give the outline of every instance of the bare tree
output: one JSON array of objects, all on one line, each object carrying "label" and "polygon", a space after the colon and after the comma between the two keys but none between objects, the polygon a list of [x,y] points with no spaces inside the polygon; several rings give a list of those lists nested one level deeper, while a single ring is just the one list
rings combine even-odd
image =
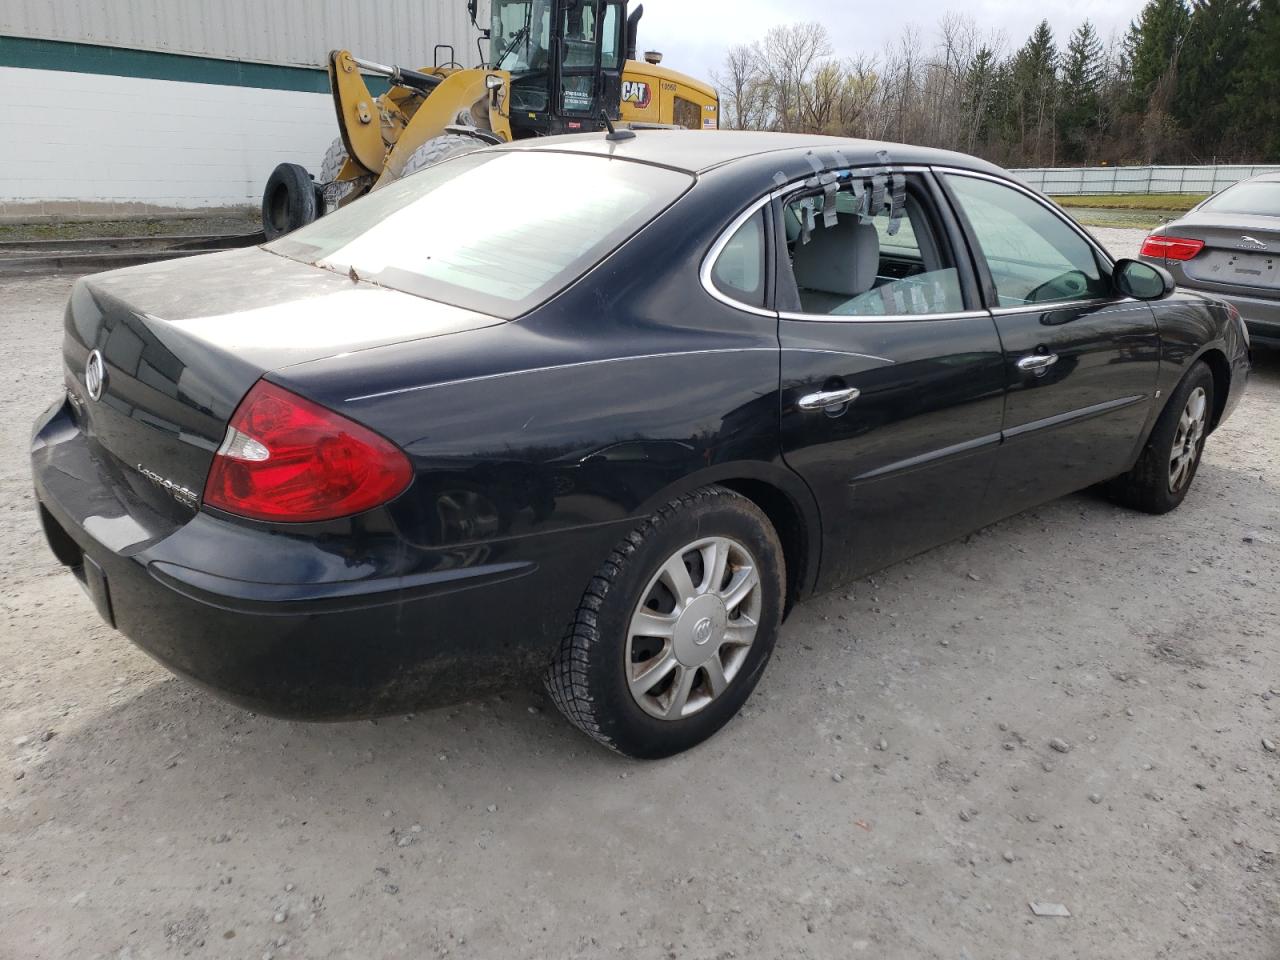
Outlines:
[{"label": "bare tree", "polygon": [[768,81],[773,96],[772,111],[776,128],[785,131],[802,131],[806,125],[806,106],[811,94],[810,86],[816,73],[831,57],[833,51],[826,28],[815,22],[772,27],[764,39],[761,51],[763,60],[759,67]]},{"label": "bare tree", "polygon": [[766,83],[760,72],[761,55],[757,45],[735,45],[726,52],[722,71],[712,73],[712,82],[719,89],[721,102],[721,125],[730,129],[753,129],[764,125],[768,93]]}]

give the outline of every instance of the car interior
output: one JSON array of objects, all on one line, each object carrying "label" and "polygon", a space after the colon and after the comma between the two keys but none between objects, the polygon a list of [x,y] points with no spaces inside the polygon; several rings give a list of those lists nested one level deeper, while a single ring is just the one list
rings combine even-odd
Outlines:
[{"label": "car interior", "polygon": [[844,316],[876,316],[950,313],[964,310],[958,275],[948,252],[938,239],[913,184],[897,194],[882,189],[883,203],[876,204],[871,180],[843,183],[835,198],[835,218],[830,224],[823,212],[828,201],[821,192],[789,200],[784,207],[787,247],[803,313]]}]

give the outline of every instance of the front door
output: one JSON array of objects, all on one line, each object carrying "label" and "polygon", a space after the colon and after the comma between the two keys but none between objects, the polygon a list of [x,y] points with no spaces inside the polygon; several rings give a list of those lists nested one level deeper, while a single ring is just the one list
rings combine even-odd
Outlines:
[{"label": "front door", "polygon": [[1044,201],[1013,186],[981,176],[951,173],[942,175],[972,236],[980,280],[984,283],[1005,354],[1006,396],[1002,446],[990,494],[992,512],[1005,516],[1117,475],[1132,467],[1152,406],[1159,361],[1159,339],[1151,306],[1113,293],[1109,264],[1083,233]]},{"label": "front door", "polygon": [[893,189],[893,175],[877,184],[874,171],[855,171],[843,177],[832,209],[821,188],[786,196],[780,207],[778,291],[781,355],[781,437],[785,461],[805,479],[820,505],[823,530],[821,589],[949,540],[986,522],[981,510],[999,440],[1004,388],[1003,360],[992,316],[978,308],[976,283],[961,250],[961,237],[928,173],[897,174],[900,189]]}]

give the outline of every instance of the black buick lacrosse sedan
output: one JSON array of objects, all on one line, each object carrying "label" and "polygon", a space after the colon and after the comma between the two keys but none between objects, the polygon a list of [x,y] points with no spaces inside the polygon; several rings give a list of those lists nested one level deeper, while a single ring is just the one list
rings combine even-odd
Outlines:
[{"label": "black buick lacrosse sedan", "polygon": [[1206,438],[1236,405],[1249,374],[1246,338],[1237,312],[1206,296],[1177,292],[1162,268],[1113,258],[1050,202],[975,158],[906,146],[775,134],[644,131],[626,141],[591,135],[520,142],[452,159],[391,185],[267,246],[109,272],[79,281],[66,308],[65,393],[37,422],[31,456],[41,515],[53,553],[79,578],[103,617],[167,666],[250,708],[297,718],[346,719],[447,702],[540,675],[567,718],[598,741],[633,757],[667,756],[704,740],[734,716],[761,677],[787,609],[798,600],[1050,499],[1097,483],[1131,507],[1162,514],[1187,496]]}]

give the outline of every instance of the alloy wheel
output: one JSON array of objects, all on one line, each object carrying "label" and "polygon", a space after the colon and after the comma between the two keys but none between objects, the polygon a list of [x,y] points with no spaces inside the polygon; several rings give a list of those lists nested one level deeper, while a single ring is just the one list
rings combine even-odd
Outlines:
[{"label": "alloy wheel", "polygon": [[1176,493],[1188,482],[1198,458],[1207,420],[1207,395],[1203,387],[1196,387],[1189,396],[1178,422],[1170,454],[1168,479],[1170,492]]},{"label": "alloy wheel", "polygon": [[661,720],[679,720],[700,712],[724,692],[740,672],[758,632],[762,603],[762,588],[756,560],[742,543],[726,537],[711,537],[688,544],[670,556],[649,581],[630,620],[625,654],[627,683],[634,701],[648,714]]}]

